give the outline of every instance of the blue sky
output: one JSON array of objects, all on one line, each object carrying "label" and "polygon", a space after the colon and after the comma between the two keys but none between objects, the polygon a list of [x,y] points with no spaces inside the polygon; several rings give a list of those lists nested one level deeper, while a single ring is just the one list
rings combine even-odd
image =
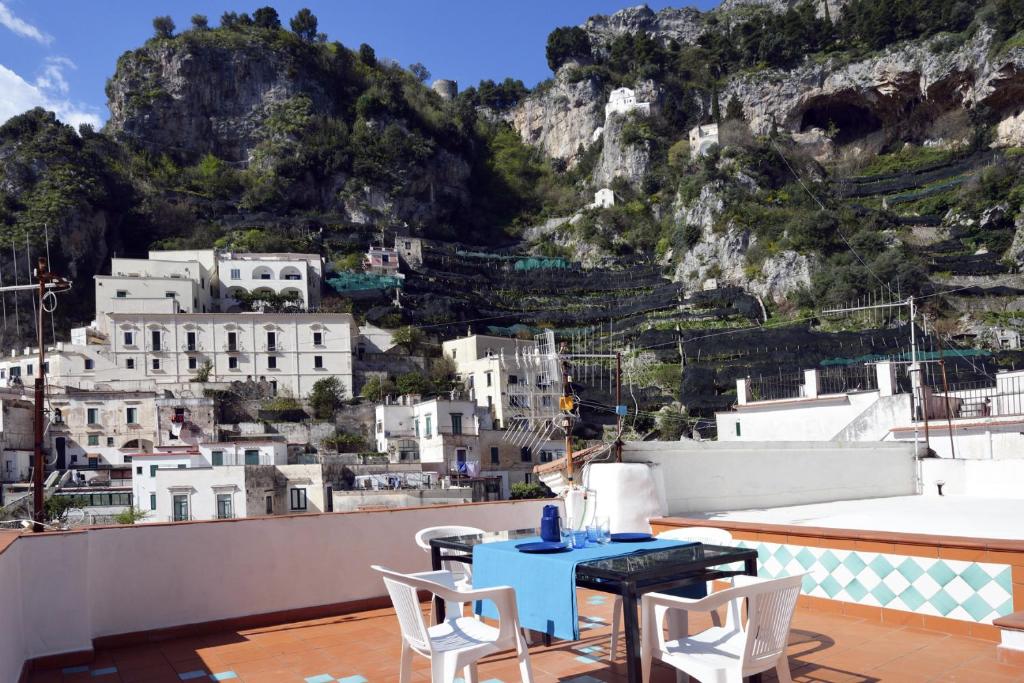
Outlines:
[{"label": "blue sky", "polygon": [[[365,41],[374,47],[379,57],[390,57],[405,65],[421,61],[435,77],[453,78],[464,88],[486,77],[498,80],[508,76],[522,79],[529,87],[550,75],[544,55],[545,37],[556,26],[579,24],[592,14],[607,14],[638,3],[634,0],[523,0],[499,3],[492,0],[398,0],[288,1],[271,2],[285,21],[306,5],[320,18],[320,31],[352,48]],[[180,29],[188,26],[192,14],[206,14],[213,25],[224,11],[250,12],[265,3],[249,4],[206,2],[195,0],[95,0],[86,3],[69,0],[0,0],[0,122],[37,104],[55,110],[65,122],[102,124],[108,115],[103,87],[119,55],[142,44],[152,33],[151,18],[169,13]],[[652,9],[689,4],[705,9],[717,4],[717,0],[676,1],[648,0]]]}]

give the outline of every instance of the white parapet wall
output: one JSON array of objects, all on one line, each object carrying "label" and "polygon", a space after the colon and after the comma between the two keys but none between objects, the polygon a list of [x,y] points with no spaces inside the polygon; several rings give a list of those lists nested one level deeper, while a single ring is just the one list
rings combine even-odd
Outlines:
[{"label": "white parapet wall", "polygon": [[1014,459],[978,460],[942,457],[922,459],[922,492],[926,495],[938,495],[938,482],[942,483],[942,491],[944,495],[957,495],[978,496],[994,498],[1024,498],[1024,489],[1021,485],[1024,480],[1024,458]]},{"label": "white parapet wall", "polygon": [[93,638],[310,607],[333,605],[384,596],[382,580],[369,566],[376,563],[404,572],[429,570],[429,556],[414,543],[414,534],[423,527],[468,524],[488,531],[538,527],[543,505],[557,501],[542,499],[380,511],[267,517],[222,521],[93,528],[74,532],[22,535],[8,545],[9,534],[0,535],[0,681],[17,681],[25,660],[53,654],[91,650]]},{"label": "white parapet wall", "polygon": [[668,514],[673,515],[741,509],[777,507],[853,499],[913,495],[917,493],[917,467],[912,444],[824,442],[701,442],[685,440],[677,442],[628,442],[622,447],[625,462],[648,462],[655,468],[663,482]]}]

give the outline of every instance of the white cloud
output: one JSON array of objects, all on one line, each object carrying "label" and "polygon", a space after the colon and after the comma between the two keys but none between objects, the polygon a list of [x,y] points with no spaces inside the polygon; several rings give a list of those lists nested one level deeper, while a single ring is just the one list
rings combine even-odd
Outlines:
[{"label": "white cloud", "polygon": [[15,16],[5,4],[0,0],[0,24],[16,34],[20,36],[32,39],[44,45],[49,45],[53,40],[52,36],[45,33],[36,27]]},{"label": "white cloud", "polygon": [[51,73],[47,81],[47,67],[35,84],[29,83],[15,72],[0,64],[0,123],[6,122],[11,117],[38,106],[55,112],[58,118],[64,122],[75,127],[82,123],[88,123],[99,129],[101,121],[94,108],[72,102],[61,96],[67,93],[67,83],[59,69],[55,72],[60,76],[56,81]]},{"label": "white cloud", "polygon": [[37,78],[35,84],[40,90],[49,91],[56,91],[63,95],[67,93],[69,89],[68,83],[63,73],[64,69],[74,69],[78,67],[69,59],[65,57],[51,57],[46,58],[42,72]]}]

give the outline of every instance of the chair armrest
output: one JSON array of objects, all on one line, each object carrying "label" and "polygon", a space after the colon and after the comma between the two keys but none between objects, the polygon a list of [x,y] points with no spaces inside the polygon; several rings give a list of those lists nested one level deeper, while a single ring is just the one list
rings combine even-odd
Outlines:
[{"label": "chair armrest", "polygon": [[715,592],[703,598],[695,599],[682,597],[659,593],[647,593],[642,596],[642,605],[651,607],[660,606],[689,611],[708,612],[712,611],[734,599],[742,596],[737,594],[737,588],[731,588]]}]

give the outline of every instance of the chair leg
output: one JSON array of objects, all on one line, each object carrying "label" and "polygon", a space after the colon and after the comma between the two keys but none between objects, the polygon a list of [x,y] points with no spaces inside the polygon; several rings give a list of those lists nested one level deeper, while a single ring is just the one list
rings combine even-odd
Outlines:
[{"label": "chair leg", "polygon": [[614,600],[611,627],[610,650],[610,658],[614,659],[616,655],[623,611],[623,604],[620,596],[616,596]]},{"label": "chair leg", "polygon": [[711,610],[711,616],[712,622],[714,627],[722,627],[723,625],[721,616],[717,610]]},{"label": "chair leg", "polygon": [[479,677],[478,679],[477,665],[475,662],[464,667],[464,677],[465,683],[478,683]]},{"label": "chair leg", "polygon": [[403,638],[400,660],[399,683],[410,683],[412,675],[412,650],[406,641]]},{"label": "chair leg", "polygon": [[444,653],[433,652],[431,659],[431,683],[454,683],[456,671],[456,660],[453,658],[446,657]]},{"label": "chair leg", "polygon": [[525,646],[518,656],[521,679],[522,683],[533,683],[532,668],[528,651]]},{"label": "chair leg", "polygon": [[793,683],[792,680],[791,673],[788,661],[788,656],[784,653],[780,658],[776,666],[777,676],[779,683]]}]

